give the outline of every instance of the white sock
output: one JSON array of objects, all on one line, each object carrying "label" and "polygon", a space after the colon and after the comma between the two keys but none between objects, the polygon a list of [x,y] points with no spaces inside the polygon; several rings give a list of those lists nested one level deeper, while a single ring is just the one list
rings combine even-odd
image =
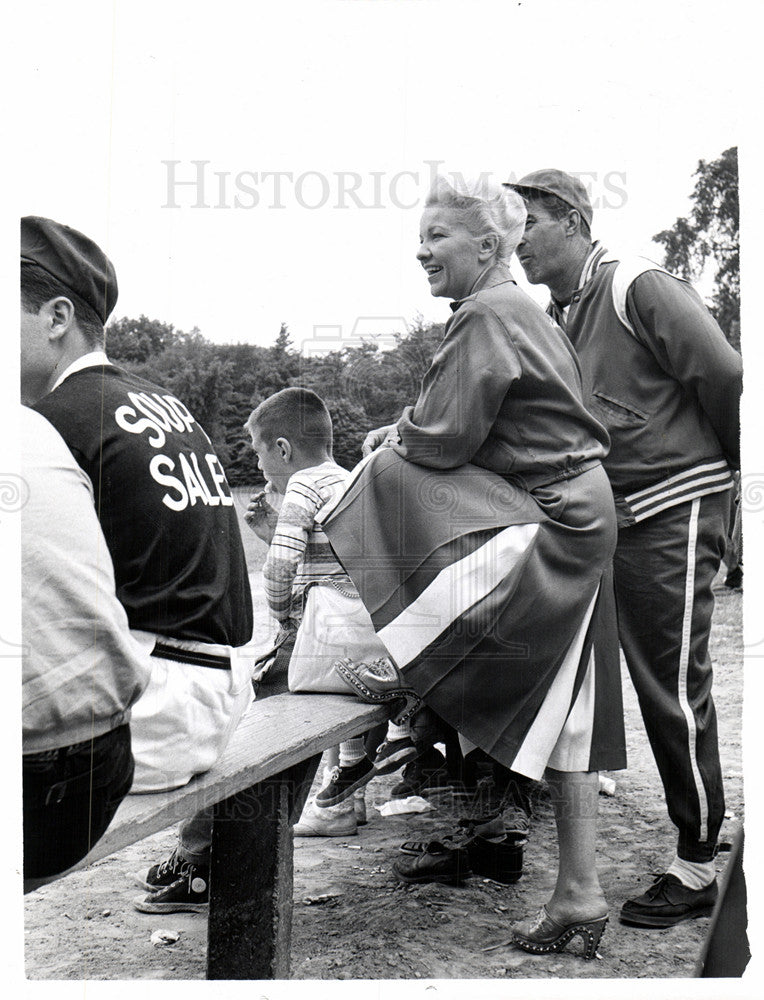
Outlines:
[{"label": "white sock", "polygon": [[396,741],[411,738],[411,727],[409,723],[405,723],[399,726],[391,721],[388,724],[386,739],[389,741]]},{"label": "white sock", "polygon": [[366,755],[364,737],[357,737],[340,743],[339,760],[340,767],[347,767],[357,763],[362,760]]},{"label": "white sock", "polygon": [[687,887],[693,890],[699,890],[711,884],[716,876],[714,861],[704,862],[694,862],[685,860],[676,855],[666,873],[675,876]]}]

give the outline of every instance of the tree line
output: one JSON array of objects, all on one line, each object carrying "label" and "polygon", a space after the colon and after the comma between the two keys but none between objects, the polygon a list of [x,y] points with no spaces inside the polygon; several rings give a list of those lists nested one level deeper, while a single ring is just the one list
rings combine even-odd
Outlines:
[{"label": "tree line", "polygon": [[362,441],[369,430],[396,420],[404,406],[416,400],[421,380],[443,335],[443,324],[429,324],[417,318],[405,331],[394,334],[395,348],[383,351],[373,342],[307,357],[294,349],[284,323],[270,348],[246,344],[212,344],[196,328],[187,334],[166,323],[142,316],[138,319],[123,318],[110,323],[105,334],[109,359],[136,374],[162,385],[185,402],[211,437],[232,486],[250,486],[262,481],[243,423],[256,405],[274,392],[292,385],[313,389],[326,401],[334,426],[334,456],[339,463],[349,469],[360,460]]},{"label": "tree line", "polygon": [[[289,386],[302,386],[316,391],[328,404],[334,427],[334,456],[341,465],[351,469],[361,458],[361,444],[368,430],[395,421],[405,405],[413,402],[444,331],[444,325],[415,319],[405,331],[394,332],[394,348],[382,351],[373,341],[308,357],[293,348],[287,326],[283,323],[272,346],[210,343],[196,327],[189,333],[176,330],[171,324],[142,317],[115,320],[107,326],[107,351],[112,361],[168,389],[187,404],[211,437],[232,486],[253,486],[262,481],[252,449],[242,426],[252,409],[270,394]],[[740,349],[738,153],[733,146],[714,161],[699,161],[690,214],[652,238],[664,247],[666,268],[688,279],[696,279],[710,260],[715,266],[714,291],[710,307],[732,345]]]}]

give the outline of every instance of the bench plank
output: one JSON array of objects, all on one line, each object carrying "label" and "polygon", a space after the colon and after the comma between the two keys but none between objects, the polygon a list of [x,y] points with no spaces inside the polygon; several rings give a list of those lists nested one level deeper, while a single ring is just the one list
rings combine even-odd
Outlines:
[{"label": "bench plank", "polygon": [[201,809],[222,801],[322,752],[387,720],[390,711],[384,706],[366,705],[352,696],[321,694],[280,694],[256,702],[241,720],[227,749],[211,770],[194,778],[184,787],[170,792],[130,795],[123,801],[105,834],[85,859],[69,871],[80,869],[150,835],[188,818]]}]

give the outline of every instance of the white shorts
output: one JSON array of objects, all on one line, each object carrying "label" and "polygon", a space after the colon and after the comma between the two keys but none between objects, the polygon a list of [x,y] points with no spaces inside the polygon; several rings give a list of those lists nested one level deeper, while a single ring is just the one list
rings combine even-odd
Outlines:
[{"label": "white shorts", "polygon": [[[131,793],[162,791],[183,786],[196,774],[209,770],[223,753],[240,719],[254,699],[252,683],[253,656],[227,647],[214,647],[201,643],[183,643],[184,647],[230,655],[231,670],[183,663],[154,656],[150,657],[152,672],[148,686],[132,708],[130,724],[135,771]],[[156,640],[164,638],[150,633],[133,631],[133,635],[145,648],[152,649]]]}]

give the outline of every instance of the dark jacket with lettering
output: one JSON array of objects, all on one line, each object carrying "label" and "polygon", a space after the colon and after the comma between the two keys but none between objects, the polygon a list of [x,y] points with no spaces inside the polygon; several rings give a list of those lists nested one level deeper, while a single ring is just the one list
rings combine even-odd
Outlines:
[{"label": "dark jacket with lettering", "polygon": [[740,359],[691,285],[647,261],[615,261],[598,242],[585,264],[581,282],[566,311],[553,301],[547,311],[561,324],[579,356],[584,383],[584,397],[592,413],[606,426],[611,440],[611,450],[603,462],[612,485],[621,527],[636,523],[668,507],[708,493],[725,491],[732,483],[730,468],[739,468],[739,406],[742,372]]},{"label": "dark jacket with lettering", "polygon": [[182,402],[163,389],[114,366],[78,370],[35,406],[56,428],[93,484],[96,508],[114,564],[117,594],[126,610],[131,628],[155,632],[174,638],[242,647],[251,639],[253,623],[251,597],[244,552],[230,488],[208,436]]}]

